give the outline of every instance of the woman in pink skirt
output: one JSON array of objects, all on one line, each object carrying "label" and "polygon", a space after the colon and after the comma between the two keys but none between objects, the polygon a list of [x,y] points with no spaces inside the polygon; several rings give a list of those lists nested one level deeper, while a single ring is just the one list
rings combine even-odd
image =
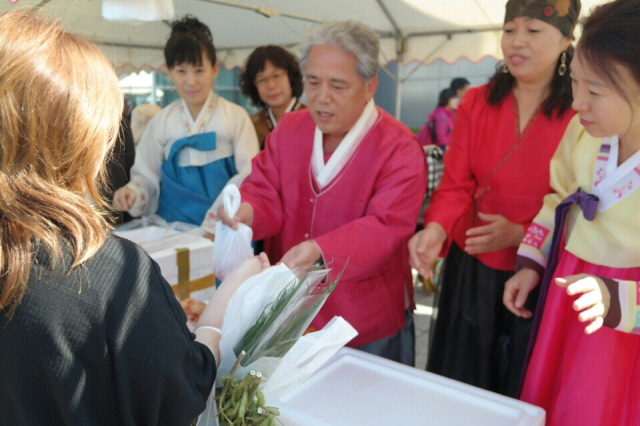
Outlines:
[{"label": "woman in pink skirt", "polygon": [[572,120],[551,162],[551,184],[555,192],[546,196],[543,207],[529,228],[518,252],[519,272],[505,284],[504,303],[516,315],[527,318],[534,314],[523,307],[528,295],[542,276],[538,309],[535,315],[537,330],[532,333],[528,365],[522,388],[521,399],[544,408],[547,413],[547,425],[562,426],[640,425],[640,93],[640,0],[617,0],[598,7],[587,20],[571,68],[574,101],[572,105],[579,115]]}]

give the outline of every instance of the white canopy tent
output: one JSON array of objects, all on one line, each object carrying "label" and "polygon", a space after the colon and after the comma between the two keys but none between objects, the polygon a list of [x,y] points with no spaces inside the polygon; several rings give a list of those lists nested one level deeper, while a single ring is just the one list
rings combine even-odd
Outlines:
[{"label": "white canopy tent", "polygon": [[[383,46],[381,64],[396,59],[403,64],[413,60],[430,61],[438,58],[450,63],[464,56],[475,61],[485,56],[500,57],[499,38],[506,0],[238,0],[173,0],[176,18],[188,13],[196,16],[212,28],[216,48],[221,51],[224,65],[230,68],[242,64],[248,51],[257,46],[269,43],[295,47],[309,23],[345,19],[355,19],[365,22],[380,34]],[[0,13],[19,7],[39,7],[45,13],[61,19],[68,30],[84,35],[102,44],[118,68],[159,70],[163,65],[162,48],[170,30],[166,22],[124,22],[110,21],[102,18],[102,0],[0,0]],[[582,0],[584,12],[604,0]],[[156,2],[160,0],[112,0],[127,4]]]},{"label": "white canopy tent", "polygon": [[[240,66],[254,47],[268,43],[294,47],[298,44],[304,31],[311,23],[347,19],[356,19],[366,23],[380,34],[382,48],[380,61],[383,66],[393,60],[403,65],[416,61],[427,63],[440,59],[450,64],[463,57],[475,62],[487,56],[501,58],[499,41],[506,0],[213,0],[173,0],[175,15],[177,19],[188,13],[196,16],[211,28],[221,62],[227,68]],[[0,0],[0,13],[19,7],[39,7],[42,12],[60,19],[69,31],[83,35],[101,44],[120,72],[161,70],[164,62],[162,50],[169,33],[168,21],[142,22],[111,21],[102,18],[102,0]],[[128,5],[132,8],[167,0],[103,0]],[[584,14],[595,5],[606,0],[582,0]],[[400,66],[392,77],[399,86],[402,82]],[[400,103],[400,91],[396,90],[396,112]]]}]

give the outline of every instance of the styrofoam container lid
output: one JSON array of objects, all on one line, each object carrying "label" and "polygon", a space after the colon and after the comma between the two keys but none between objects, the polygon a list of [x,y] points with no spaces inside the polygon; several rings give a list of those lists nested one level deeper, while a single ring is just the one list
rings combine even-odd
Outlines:
[{"label": "styrofoam container lid", "polygon": [[544,426],[545,414],[543,409],[512,398],[507,397],[350,348],[343,348],[326,364],[303,383],[270,404],[281,409],[280,419],[285,426],[381,426],[404,425],[473,426]]}]

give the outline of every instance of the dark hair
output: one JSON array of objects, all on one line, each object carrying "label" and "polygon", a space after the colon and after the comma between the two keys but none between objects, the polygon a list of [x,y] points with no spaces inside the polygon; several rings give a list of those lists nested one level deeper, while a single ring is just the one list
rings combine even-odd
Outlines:
[{"label": "dark hair", "polygon": [[202,65],[202,51],[205,51],[213,66],[216,62],[216,51],[213,42],[212,34],[207,26],[191,15],[186,15],[183,19],[171,22],[172,31],[164,49],[165,60],[168,68],[170,69],[177,65],[185,63],[196,65]]},{"label": "dark hair", "polygon": [[[571,88],[571,79],[568,70],[562,76],[558,74],[557,70],[560,65],[560,58],[559,56],[550,86],[551,92],[542,104],[542,112],[546,117],[551,118],[557,109],[557,116],[562,116],[571,106],[573,100]],[[509,73],[503,72],[504,63],[498,63],[496,67],[496,71],[489,81],[489,90],[487,93],[487,101],[492,105],[500,104],[511,91],[515,82],[515,78]],[[566,66],[569,67],[573,56],[574,50],[571,45],[566,51]]]},{"label": "dark hair", "polygon": [[629,69],[636,81],[640,84],[640,46],[638,42],[640,38],[640,0],[617,0],[597,7],[586,20],[583,27],[583,32],[577,47],[583,61],[591,67],[596,74],[613,84],[616,89],[624,98],[628,99],[624,88],[620,86],[620,77],[619,70],[613,64],[619,64]]},{"label": "dark hair", "polygon": [[249,97],[254,105],[258,107],[265,107],[266,105],[260,98],[255,83],[256,75],[265,68],[266,61],[270,61],[274,67],[280,68],[286,70],[292,92],[292,96],[298,98],[302,95],[303,87],[303,81],[302,76],[297,58],[287,50],[279,46],[271,45],[257,47],[247,59],[244,72],[239,76],[240,87],[242,94]]},{"label": "dark hair", "polygon": [[450,84],[450,88],[456,91],[465,87],[466,86],[470,85],[470,82],[465,78],[461,77],[457,77],[457,78],[452,79]]},{"label": "dark hair", "polygon": [[444,107],[448,104],[450,99],[456,97],[457,93],[454,89],[450,88],[445,88],[440,92],[439,97],[438,106],[440,107]]}]

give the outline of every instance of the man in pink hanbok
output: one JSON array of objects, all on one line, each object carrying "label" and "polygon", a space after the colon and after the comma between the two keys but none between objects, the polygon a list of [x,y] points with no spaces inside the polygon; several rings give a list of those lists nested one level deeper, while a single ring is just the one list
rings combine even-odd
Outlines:
[{"label": "man in pink hanbok", "polygon": [[315,26],[308,32],[301,59],[308,109],[287,114],[266,140],[265,148],[253,161],[251,174],[241,186],[242,203],[236,217],[230,218],[223,209],[218,210],[221,220],[232,227],[241,222],[253,227],[254,240],[265,239],[265,250],[273,263],[281,260],[289,267],[310,267],[319,262],[329,264],[333,278],[344,270],[341,281],[310,326],[319,330],[334,316],[343,316],[359,333],[350,346],[410,365],[414,365],[413,290],[406,243],[414,232],[426,187],[426,169],[424,155],[415,137],[408,128],[375,105],[373,99],[377,84],[379,42],[374,32],[359,22],[348,21]]}]

